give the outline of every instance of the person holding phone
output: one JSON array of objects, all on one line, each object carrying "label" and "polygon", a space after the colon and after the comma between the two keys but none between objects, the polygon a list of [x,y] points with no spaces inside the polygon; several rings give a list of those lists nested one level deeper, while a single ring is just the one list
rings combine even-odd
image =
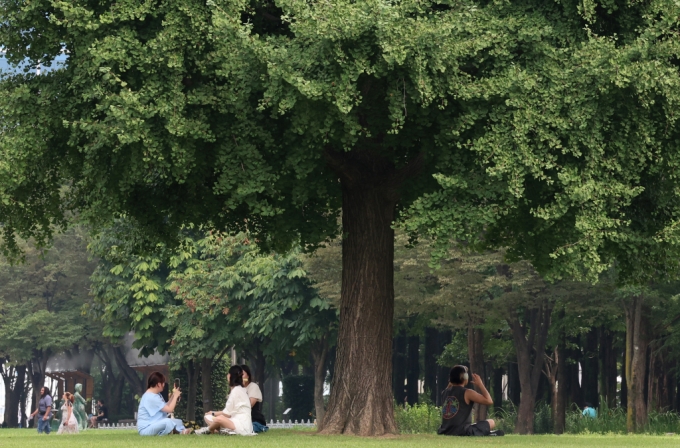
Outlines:
[{"label": "person holding phone", "polygon": [[143,436],[149,436],[156,435],[161,436],[171,434],[189,434],[193,431],[190,429],[185,429],[180,420],[168,418],[168,414],[173,413],[181,392],[180,388],[175,388],[167,403],[163,398],[161,394],[166,384],[166,378],[161,372],[153,372],[149,377],[147,381],[147,390],[142,397],[139,406],[137,420],[137,425],[138,433]]},{"label": "person holding phone", "polygon": [[477,388],[479,392],[466,388],[470,378],[467,367],[458,364],[451,369],[449,377],[449,384],[442,394],[442,423],[438,430],[438,434],[443,435],[466,436],[504,436],[503,430],[494,431],[496,421],[489,419],[472,423],[472,411],[474,403],[488,406],[494,403],[480,376],[472,373],[472,384]]}]

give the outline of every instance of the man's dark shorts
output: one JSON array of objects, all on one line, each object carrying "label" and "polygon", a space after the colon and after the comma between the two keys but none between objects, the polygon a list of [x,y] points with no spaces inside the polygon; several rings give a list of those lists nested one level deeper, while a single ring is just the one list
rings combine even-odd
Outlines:
[{"label": "man's dark shorts", "polygon": [[466,436],[489,436],[491,432],[489,421],[483,420],[471,425],[466,428]]}]

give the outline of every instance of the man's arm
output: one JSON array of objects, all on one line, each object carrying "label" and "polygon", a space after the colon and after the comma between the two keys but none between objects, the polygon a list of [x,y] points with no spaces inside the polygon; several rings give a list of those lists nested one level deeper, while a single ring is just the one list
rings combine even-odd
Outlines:
[{"label": "man's arm", "polygon": [[492,405],[493,401],[488,391],[482,382],[481,377],[477,374],[472,374],[473,379],[472,383],[479,391],[479,393],[473,390],[469,389],[465,392],[465,398],[467,402],[473,402],[478,403],[482,405]]}]

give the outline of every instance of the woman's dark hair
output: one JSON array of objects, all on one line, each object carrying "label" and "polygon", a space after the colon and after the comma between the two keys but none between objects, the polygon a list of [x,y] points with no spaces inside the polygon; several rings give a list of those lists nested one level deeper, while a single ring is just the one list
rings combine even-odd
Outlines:
[{"label": "woman's dark hair", "polygon": [[41,394],[41,397],[47,396],[51,396],[50,391],[48,387],[44,386],[43,388],[44,392],[45,393]]},{"label": "woman's dark hair", "polygon": [[147,383],[147,387],[150,388],[156,387],[158,384],[162,383],[166,383],[166,379],[164,375],[160,372],[154,371],[156,372],[152,372],[148,378]]},{"label": "woman's dark hair", "polygon": [[229,369],[228,373],[230,376],[229,383],[230,387],[243,386],[243,380],[242,375],[243,369],[238,365],[234,365]]},{"label": "woman's dark hair", "polygon": [[450,383],[455,384],[462,384],[465,380],[464,375],[469,373],[467,367],[460,365],[456,365],[450,370],[449,379]]},{"label": "woman's dark hair", "polygon": [[249,382],[253,382],[253,377],[250,368],[245,364],[244,364],[240,366],[245,373],[247,374]]}]

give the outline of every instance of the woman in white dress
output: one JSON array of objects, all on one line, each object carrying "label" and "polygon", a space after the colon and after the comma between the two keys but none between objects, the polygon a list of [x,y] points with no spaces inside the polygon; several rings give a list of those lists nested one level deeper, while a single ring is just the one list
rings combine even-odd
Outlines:
[{"label": "woman in white dress", "polygon": [[74,396],[71,393],[67,392],[63,396],[63,404],[61,408],[62,416],[62,420],[58,430],[57,434],[75,434],[79,433],[79,428],[73,408],[73,404],[75,400]]},{"label": "woman in white dress", "polygon": [[243,386],[242,370],[240,366],[235,365],[230,368],[227,377],[231,389],[224,411],[206,412],[206,421],[212,420],[209,427],[209,433],[215,433],[224,428],[233,431],[239,435],[249,435],[253,434],[253,429],[251,415],[251,404],[245,388]]}]

